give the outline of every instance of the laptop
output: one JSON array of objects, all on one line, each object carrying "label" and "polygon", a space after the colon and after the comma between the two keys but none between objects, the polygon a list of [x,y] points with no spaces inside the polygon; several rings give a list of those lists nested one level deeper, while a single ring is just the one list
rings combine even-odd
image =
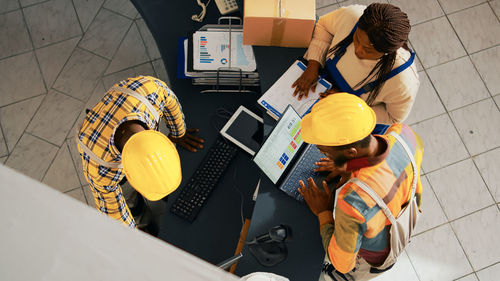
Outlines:
[{"label": "laptop", "polygon": [[273,130],[255,155],[253,160],[257,165],[276,186],[290,196],[299,201],[305,201],[297,190],[299,186],[299,180],[303,180],[307,185],[307,180],[310,176],[314,179],[318,187],[322,188],[321,182],[325,179],[328,174],[327,172],[318,173],[313,170],[318,167],[314,163],[325,157],[317,148],[316,145],[306,143],[302,140],[301,133],[301,118],[297,112],[289,105],[281,116]]}]

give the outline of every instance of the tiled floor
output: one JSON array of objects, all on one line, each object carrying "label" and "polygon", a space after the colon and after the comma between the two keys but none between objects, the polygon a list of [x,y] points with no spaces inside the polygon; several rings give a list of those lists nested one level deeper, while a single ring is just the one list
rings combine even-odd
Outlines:
[{"label": "tiled floor", "polygon": [[[423,138],[425,149],[423,168],[426,173],[422,178],[424,186],[423,203],[424,214],[412,243],[393,270],[381,276],[376,280],[500,280],[500,243],[496,235],[500,230],[500,112],[500,0],[388,0],[407,12],[412,23],[411,44],[417,53],[421,84],[419,93],[411,114],[407,121]],[[89,205],[93,205],[93,199],[86,184],[72,137],[76,126],[83,117],[83,110],[94,104],[113,83],[121,79],[139,74],[154,75],[168,82],[158,50],[145,24],[131,3],[126,0],[0,0],[0,60],[0,161]],[[338,1],[332,0],[316,0],[318,16],[342,6],[356,3],[367,4],[373,1],[359,0]]]}]

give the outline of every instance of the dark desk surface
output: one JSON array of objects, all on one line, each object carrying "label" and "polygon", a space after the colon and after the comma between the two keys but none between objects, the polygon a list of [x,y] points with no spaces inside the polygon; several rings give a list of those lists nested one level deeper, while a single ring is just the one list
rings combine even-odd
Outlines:
[{"label": "dark desk surface", "polygon": [[[288,277],[292,280],[317,280],[324,255],[320,239],[317,220],[305,205],[294,200],[275,188],[273,184],[259,172],[248,154],[240,152],[230,166],[197,218],[193,223],[188,223],[167,212],[162,220],[159,238],[164,240],[212,263],[216,264],[234,254],[242,225],[240,215],[241,198],[239,190],[245,199],[244,212],[246,217],[253,217],[247,240],[265,232],[271,227],[282,223],[290,225],[294,233],[293,241],[289,245],[289,256],[282,264],[269,268],[261,267],[250,254],[244,250],[244,257],[240,260],[237,270],[238,275],[259,271],[273,272]],[[195,1],[132,0],[153,34],[163,59],[173,89],[181,102],[188,126],[200,128],[200,135],[205,138],[207,148],[213,143],[225,121],[215,117],[215,110],[221,106],[233,112],[241,103],[256,113],[260,110],[256,102],[262,93],[228,94],[199,94],[201,88],[192,85],[189,79],[176,79],[177,38],[184,36],[197,30],[205,24],[215,23],[220,15],[215,4],[211,3],[207,10],[207,16],[201,24],[191,20],[191,15],[200,11]],[[269,47],[253,47],[261,80],[261,90],[267,90],[295,60],[304,53],[306,49],[300,49]],[[205,154],[206,149],[194,154],[181,149],[180,153],[184,179],[189,178]],[[251,203],[251,198],[258,180],[262,175],[262,180],[258,199],[254,209]],[[168,208],[176,196],[177,192],[170,196]]]},{"label": "dark desk surface", "polygon": [[[240,151],[224,175],[194,222],[190,223],[183,220],[172,214],[168,210],[181,189],[173,193],[169,198],[166,212],[161,221],[159,238],[164,240],[214,264],[218,263],[234,255],[242,225],[240,212],[243,196],[244,200],[244,217],[250,217],[252,212],[253,204],[251,199],[260,176],[256,167],[252,164],[250,156],[244,152]],[[210,147],[218,136],[218,132],[227,121],[216,116],[215,111],[219,108],[224,108],[230,111],[234,111],[242,104],[253,111],[258,112],[257,106],[255,102],[261,93],[246,93],[242,94],[234,93],[200,94],[202,87],[193,86],[190,79],[176,79],[177,45],[177,39],[195,31],[209,22],[213,23],[217,21],[218,10],[215,4],[211,3],[208,8],[207,17],[203,23],[191,21],[191,15],[202,10],[195,1],[135,0],[132,1],[146,22],[156,41],[170,79],[170,86],[177,96],[182,106],[188,128],[200,128],[200,136],[204,138],[206,148]],[[179,149],[183,174],[183,183],[191,176],[209,149],[203,149],[195,153]]]}]

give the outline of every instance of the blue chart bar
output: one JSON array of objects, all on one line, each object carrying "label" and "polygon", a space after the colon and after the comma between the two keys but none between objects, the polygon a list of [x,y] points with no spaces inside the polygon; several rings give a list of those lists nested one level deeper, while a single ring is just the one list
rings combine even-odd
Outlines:
[{"label": "blue chart bar", "polygon": [[207,38],[205,36],[201,36],[200,39],[200,63],[210,63],[214,60],[208,52],[208,50],[206,46],[208,41],[207,42]]}]

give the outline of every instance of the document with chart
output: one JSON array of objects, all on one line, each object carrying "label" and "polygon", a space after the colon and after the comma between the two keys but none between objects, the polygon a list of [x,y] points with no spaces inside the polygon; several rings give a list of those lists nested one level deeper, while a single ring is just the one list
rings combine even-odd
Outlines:
[{"label": "document with chart", "polygon": [[308,113],[313,105],[319,100],[319,94],[331,88],[331,83],[322,78],[319,78],[314,94],[310,89],[307,98],[303,97],[300,101],[292,95],[295,89],[290,86],[299,78],[306,68],[305,64],[297,60],[289,68],[264,94],[264,95],[259,98],[258,103],[267,110],[268,114],[276,119],[280,117],[288,105],[291,105],[301,117]]},{"label": "document with chart", "polygon": [[235,31],[231,32],[231,42],[229,39],[229,31],[196,31],[193,36],[193,66],[194,70],[216,70],[222,67],[232,67],[239,68],[243,71],[255,71],[256,67],[256,63],[251,45],[243,45],[243,31]]}]

